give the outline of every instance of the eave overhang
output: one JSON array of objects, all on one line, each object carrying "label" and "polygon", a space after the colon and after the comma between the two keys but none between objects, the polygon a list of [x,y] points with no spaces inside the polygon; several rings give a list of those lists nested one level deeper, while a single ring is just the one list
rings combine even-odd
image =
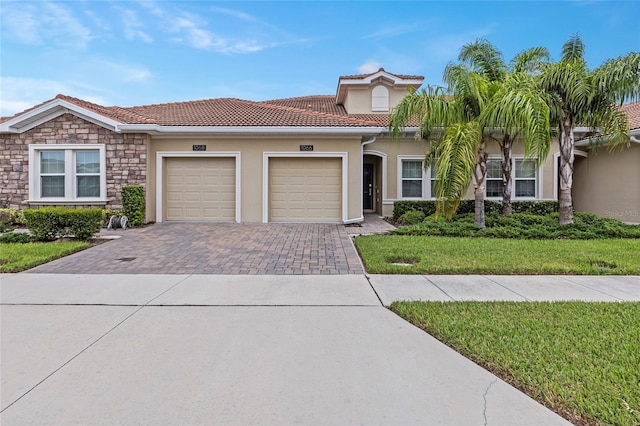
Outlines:
[{"label": "eave overhang", "polygon": [[55,99],[51,101],[6,121],[0,124],[0,133],[22,133],[67,113],[72,114],[87,121],[116,132],[122,123],[71,103],[62,99]]}]

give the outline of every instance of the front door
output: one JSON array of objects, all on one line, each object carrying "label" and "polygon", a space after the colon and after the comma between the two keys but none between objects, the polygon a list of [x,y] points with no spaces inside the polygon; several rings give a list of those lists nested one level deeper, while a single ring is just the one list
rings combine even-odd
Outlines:
[{"label": "front door", "polygon": [[374,192],[373,185],[374,181],[373,172],[373,164],[363,164],[363,210],[374,210]]}]

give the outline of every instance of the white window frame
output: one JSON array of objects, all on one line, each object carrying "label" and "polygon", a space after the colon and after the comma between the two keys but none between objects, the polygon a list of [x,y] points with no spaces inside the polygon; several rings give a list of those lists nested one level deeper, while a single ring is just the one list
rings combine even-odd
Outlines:
[{"label": "white window frame", "polygon": [[[431,193],[431,182],[433,179],[431,176],[431,166],[426,171],[424,168],[424,156],[403,155],[397,157],[397,199],[410,200],[416,200],[433,199],[433,195]],[[402,173],[403,169],[403,163],[409,161],[416,161],[420,162],[422,172],[421,197],[403,197],[402,187],[403,179]]]},{"label": "white window frame", "polygon": [[[487,186],[488,180],[495,181],[499,180],[500,184],[500,188],[503,188],[503,184],[504,182],[502,174],[502,157],[490,157],[486,159],[488,164],[489,161],[498,161],[500,164],[500,174],[499,178],[493,178],[489,179],[488,174],[488,166],[487,169],[487,176],[485,179],[485,198],[492,200],[502,200],[502,195],[490,197],[487,193],[488,184]],[[501,195],[503,191],[501,189],[500,193]]]},{"label": "white window frame", "polygon": [[383,85],[378,85],[373,88],[371,93],[372,111],[377,112],[384,112],[389,111],[389,91],[387,87]]},{"label": "white window frame", "polygon": [[[542,170],[538,166],[538,159],[532,158],[526,158],[523,156],[514,156],[512,159],[512,200],[526,201],[531,200],[537,200],[541,199],[540,193],[541,189]],[[536,170],[534,178],[518,178],[518,180],[535,180],[535,195],[532,197],[520,197],[516,196],[516,169],[518,161],[532,161],[536,162]],[[502,200],[502,196],[496,197],[491,197],[487,196],[486,191],[487,186],[485,181],[485,198],[488,200],[498,201]],[[490,156],[487,160],[497,160],[502,161],[502,156]]]},{"label": "white window frame", "polygon": [[[29,202],[40,204],[104,204],[107,202],[106,167],[106,152],[104,144],[29,144]],[[65,170],[64,174],[65,188],[65,193],[64,197],[41,197],[40,160],[40,153],[44,151],[63,151],[65,156]],[[77,197],[77,176],[83,176],[87,174],[76,174],[76,152],[91,150],[99,152],[100,166],[100,197]]]},{"label": "white window frame", "polygon": [[[520,157],[513,159],[513,177],[512,194],[514,199],[521,200],[534,200],[539,198],[539,174],[538,159],[527,159]],[[518,161],[524,162],[527,161],[531,161],[535,163],[535,173],[533,178],[517,178],[517,167]],[[518,197],[516,188],[518,181],[534,181],[534,197]]]}]

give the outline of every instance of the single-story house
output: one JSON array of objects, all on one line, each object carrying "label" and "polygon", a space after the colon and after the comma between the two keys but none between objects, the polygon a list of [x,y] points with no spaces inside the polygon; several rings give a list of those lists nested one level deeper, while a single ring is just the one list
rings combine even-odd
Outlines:
[{"label": "single-story house", "polygon": [[[430,145],[414,138],[416,127],[408,127],[399,142],[389,139],[388,113],[411,88],[421,87],[423,76],[393,74],[381,68],[374,73],[339,77],[336,95],[307,96],[258,102],[227,98],[128,107],[102,106],[62,94],[13,116],[0,119],[0,205],[20,209],[51,205],[120,207],[120,189],[126,185],[141,185],[146,189],[146,221],[295,222],[353,223],[361,221],[367,211],[391,216],[394,201],[432,199],[433,170],[423,167],[423,157]],[[640,127],[640,103],[626,107],[634,128],[631,149],[613,155],[606,152],[591,153],[588,147],[576,149],[575,209],[618,217],[629,222],[640,222],[640,145],[637,138]],[[514,200],[557,200],[558,154],[550,155],[540,167],[524,159],[521,145],[514,148]],[[491,147],[486,198],[500,200],[501,190],[500,154],[497,147]]]}]

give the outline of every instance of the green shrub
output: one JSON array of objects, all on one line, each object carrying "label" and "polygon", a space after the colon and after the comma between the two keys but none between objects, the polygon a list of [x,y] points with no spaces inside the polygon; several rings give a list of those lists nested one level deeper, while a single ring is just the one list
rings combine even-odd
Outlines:
[{"label": "green shrub", "polygon": [[122,215],[128,216],[127,217],[129,221],[129,226],[133,227],[142,226],[145,222],[145,207],[144,188],[139,185],[124,186],[121,191],[121,196],[123,208],[122,209]]},{"label": "green shrub", "polygon": [[415,225],[422,222],[425,218],[425,214],[421,211],[411,210],[406,212],[398,219],[401,224],[406,225]]},{"label": "green shrub", "polygon": [[40,241],[52,241],[60,237],[73,236],[80,240],[88,240],[99,232],[100,227],[103,217],[103,213],[102,209],[97,208],[75,209],[63,207],[44,207],[46,208],[24,210],[24,215],[28,227],[36,239]]},{"label": "green shrub", "polygon": [[393,217],[394,220],[399,220],[402,215],[409,211],[419,211],[423,213],[425,217],[430,216],[435,213],[435,200],[414,200],[410,201],[404,200],[406,201],[398,201],[394,202],[394,206]]},{"label": "green shrub", "polygon": [[[557,201],[513,201],[512,204],[513,213],[526,213],[536,215],[546,215],[558,212],[559,208]],[[394,208],[393,217],[396,221],[406,212],[412,210],[422,211],[426,217],[431,216],[435,211],[435,200],[404,200],[394,202]],[[456,212],[457,215],[475,214],[475,200],[462,200]],[[485,215],[502,214],[502,203],[490,200],[485,200]]]},{"label": "green shrub", "polygon": [[629,225],[612,218],[601,218],[589,213],[574,213],[574,223],[570,225],[560,226],[558,220],[559,214],[554,212],[544,216],[527,213],[516,213],[506,216],[494,212],[485,217],[486,230],[482,231],[475,226],[474,213],[459,214],[454,217],[453,221],[433,221],[428,219],[420,224],[398,228],[394,233],[404,235],[419,235],[465,237],[481,237],[527,239],[593,239],[616,238],[640,238],[640,225]]},{"label": "green shrub", "polygon": [[512,207],[513,213],[526,213],[534,215],[543,215],[543,216],[559,212],[559,203],[556,201],[512,201]]},{"label": "green shrub", "polygon": [[0,225],[4,225],[6,229],[7,228],[24,225],[25,224],[24,217],[22,211],[16,209],[10,208],[0,208]]},{"label": "green shrub", "polygon": [[29,243],[34,241],[34,237],[27,233],[23,232],[11,232],[0,235],[0,243]]}]

